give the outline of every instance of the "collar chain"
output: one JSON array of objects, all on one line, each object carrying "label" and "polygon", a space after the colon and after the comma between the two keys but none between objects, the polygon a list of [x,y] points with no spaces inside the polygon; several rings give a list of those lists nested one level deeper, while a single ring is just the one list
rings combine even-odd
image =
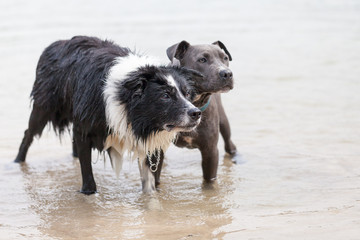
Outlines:
[{"label": "collar chain", "polygon": [[[154,173],[158,170],[158,166],[160,162],[160,159],[161,153],[160,149],[156,149],[154,153],[152,154],[151,155],[149,151],[147,154],[147,158],[150,166],[149,167],[150,171],[153,173]],[[156,157],[156,161],[154,164],[152,161],[152,156],[155,156]]]}]

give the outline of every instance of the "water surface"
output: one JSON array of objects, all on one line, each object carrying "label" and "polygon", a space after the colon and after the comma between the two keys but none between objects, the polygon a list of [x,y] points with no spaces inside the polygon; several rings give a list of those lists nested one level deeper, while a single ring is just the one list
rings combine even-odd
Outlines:
[{"label": "water surface", "polygon": [[[144,3],[124,1],[70,1],[52,2],[41,0],[34,1],[4,0],[0,3],[0,133],[0,239],[359,239],[360,217],[360,80],[360,5],[358,1],[251,1],[184,1],[173,3],[157,0]],[[223,95],[223,102],[232,127],[232,138],[241,154],[242,164],[235,165],[224,154],[222,139],[219,143],[220,159],[217,182],[211,186],[202,184],[200,152],[172,147],[168,151],[159,192],[153,197],[143,196],[136,162],[127,161],[120,177],[116,178],[108,162],[93,152],[94,171],[99,193],[88,197],[80,194],[81,179],[78,161],[71,157],[71,135],[64,135],[61,141],[47,128],[40,140],[35,140],[28,154],[27,163],[21,166],[13,163],[30,114],[29,96],[34,79],[36,63],[43,49],[55,40],[66,39],[79,34],[109,38],[120,44],[160,58],[167,62],[165,51],[168,46],[185,39],[191,43],[210,43],[220,39],[227,46],[233,58],[231,65],[236,81],[234,90]]]}]

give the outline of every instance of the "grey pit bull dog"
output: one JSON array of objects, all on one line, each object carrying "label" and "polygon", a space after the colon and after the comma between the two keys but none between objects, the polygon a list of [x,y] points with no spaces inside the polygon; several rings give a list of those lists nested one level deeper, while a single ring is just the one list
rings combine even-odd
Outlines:
[{"label": "grey pit bull dog", "polygon": [[[229,68],[229,63],[232,59],[231,55],[222,42],[217,41],[212,44],[196,45],[190,45],[186,40],[172,46],[167,49],[167,55],[171,61],[172,65],[177,65],[195,70],[204,75],[204,80],[200,82],[196,82],[196,87],[198,91],[198,95],[192,103],[202,111],[202,119],[200,124],[194,131],[180,133],[175,143],[177,147],[198,148],[202,156],[202,166],[204,181],[209,182],[216,180],[219,157],[218,147],[219,129],[225,143],[225,151],[232,156],[237,155],[236,147],[230,138],[231,136],[230,125],[222,105],[220,93],[227,92],[233,88],[233,77],[232,72]],[[160,176],[164,155],[162,152],[159,156],[150,156],[147,163],[151,165],[158,163],[157,169],[154,173],[157,186],[160,182]]]}]

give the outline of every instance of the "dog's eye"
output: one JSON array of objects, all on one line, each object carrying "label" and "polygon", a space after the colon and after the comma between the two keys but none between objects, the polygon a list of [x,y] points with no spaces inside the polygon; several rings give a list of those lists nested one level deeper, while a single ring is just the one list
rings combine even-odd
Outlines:
[{"label": "dog's eye", "polygon": [[170,95],[168,93],[164,93],[161,98],[161,99],[166,100],[170,99]]},{"label": "dog's eye", "polygon": [[207,62],[207,59],[205,58],[201,58],[198,60],[200,63],[204,63]]},{"label": "dog's eye", "polygon": [[227,61],[228,59],[227,55],[226,57],[225,55],[224,60]]},{"label": "dog's eye", "polygon": [[185,95],[186,98],[189,99],[191,95],[190,92],[191,91],[187,91]]}]

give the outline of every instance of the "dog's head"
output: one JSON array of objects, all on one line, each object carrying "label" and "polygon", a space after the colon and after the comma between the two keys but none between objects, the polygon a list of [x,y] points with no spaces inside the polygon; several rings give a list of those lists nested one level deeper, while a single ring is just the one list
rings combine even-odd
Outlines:
[{"label": "dog's head", "polygon": [[128,123],[131,123],[133,131],[136,137],[145,139],[151,134],[156,134],[157,132],[165,130],[169,132],[192,131],[200,123],[201,111],[192,104],[191,102],[195,96],[195,90],[192,86],[192,82],[200,81],[203,77],[200,73],[183,68],[170,66],[167,67],[145,66],[139,68],[135,71],[129,73],[124,81],[121,82],[121,86],[117,95],[120,102],[125,105]]},{"label": "dog's head", "polygon": [[178,65],[198,71],[204,75],[204,79],[200,81],[196,82],[196,87],[200,93],[204,93],[227,92],[233,88],[233,76],[232,72],[229,68],[229,62],[232,58],[229,52],[223,43],[219,41],[214,42],[213,44],[197,45],[190,45],[187,41],[183,41],[172,46],[167,49],[167,55],[172,62],[173,65]]}]

